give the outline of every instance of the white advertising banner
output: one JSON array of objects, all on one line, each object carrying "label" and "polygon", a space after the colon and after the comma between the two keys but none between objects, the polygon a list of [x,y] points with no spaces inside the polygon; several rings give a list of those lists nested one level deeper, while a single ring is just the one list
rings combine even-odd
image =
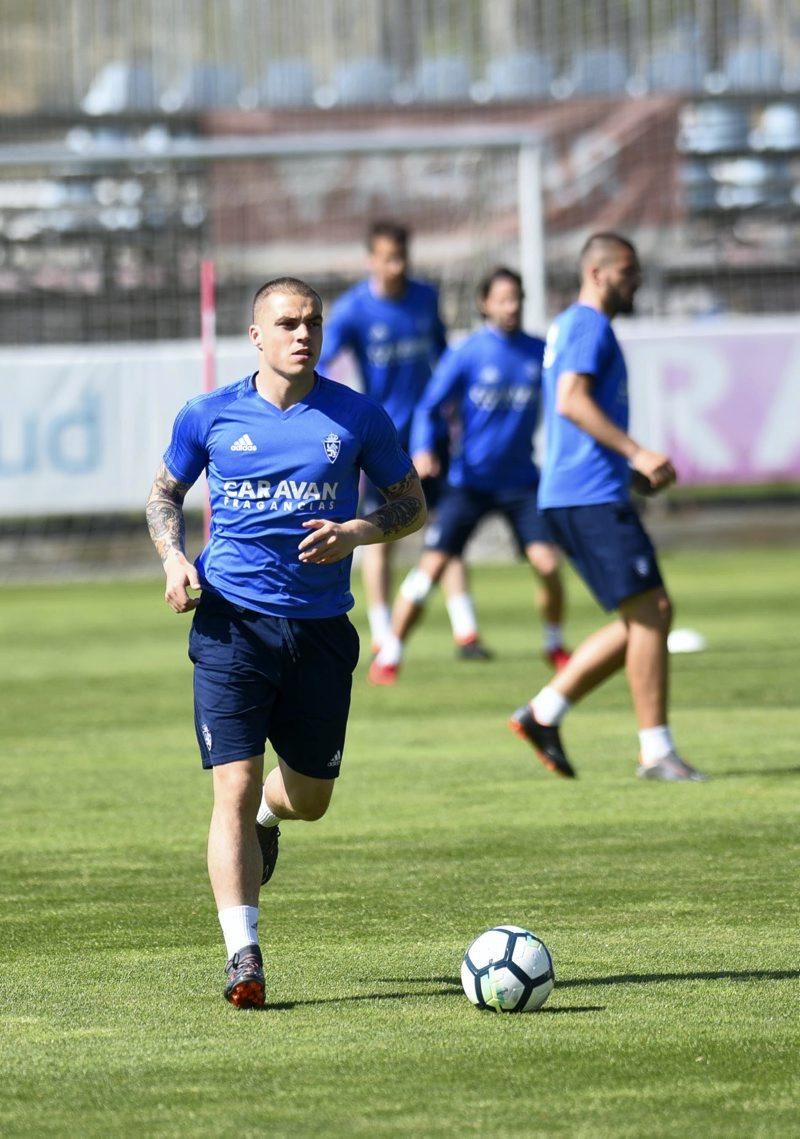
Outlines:
[{"label": "white advertising banner", "polygon": [[[190,341],[104,346],[73,346],[0,350],[0,518],[140,511],[179,408],[203,389],[200,345]],[[673,455],[682,484],[800,480],[800,328],[797,321],[755,318],[704,324],[620,321],[618,331],[630,367],[633,434],[643,443]],[[257,368],[257,355],[244,336],[218,341],[217,380],[221,386]],[[204,488],[196,486],[186,504],[200,509]],[[335,378],[351,380],[352,368],[344,361]]]},{"label": "white advertising banner", "polygon": [[[0,406],[0,518],[141,510],[159,462],[168,443],[174,417],[187,400],[202,391],[202,363],[199,345],[190,342],[102,346],[70,346],[0,351],[1,401]],[[220,385],[238,379],[257,367],[257,355],[244,337],[218,343],[217,374]],[[187,498],[187,506],[202,508],[203,485],[197,485]]]}]

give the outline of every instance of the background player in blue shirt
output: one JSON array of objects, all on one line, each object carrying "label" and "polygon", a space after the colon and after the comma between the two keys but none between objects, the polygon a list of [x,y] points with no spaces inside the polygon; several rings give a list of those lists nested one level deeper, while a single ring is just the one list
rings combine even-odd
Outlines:
[{"label": "background player in blue shirt", "polygon": [[563,592],[559,568],[559,552],[535,499],[539,475],[533,456],[533,438],[538,419],[544,342],[521,331],[523,293],[521,276],[501,266],[488,274],[479,287],[478,298],[485,325],[442,357],[420,401],[411,426],[411,451],[419,475],[438,473],[435,441],[443,408],[452,407],[460,426],[460,446],[449,467],[447,489],[425,537],[425,549],[418,565],[403,582],[393,610],[391,630],[369,671],[374,684],[394,684],[402,653],[403,643],[421,616],[429,594],[453,557],[460,557],[475,528],[486,515],[497,511],[509,521],[520,552],[526,557],[541,581],[539,608],[545,631],[546,656],[559,669],[570,657],[562,645]]},{"label": "background player in blue shirt", "polygon": [[[194,663],[195,723],[203,766],[213,771],[214,804],[208,843],[208,868],[228,954],[226,996],[237,1007],[261,1007],[265,998],[263,966],[257,931],[259,887],[271,877],[278,851],[278,822],[290,819],[316,820],[327,811],[342,758],[353,671],[358,660],[358,637],[346,614],[353,604],[349,581],[352,552],[357,546],[392,541],[421,527],[426,513],[420,482],[387,414],[371,400],[315,373],[322,342],[322,305],[317,293],[302,281],[284,277],[263,285],[256,295],[249,337],[261,356],[258,371],[231,385],[191,400],[179,414],[147,504],[148,525],[166,571],[166,600],[177,614],[195,610],[188,651]],[[185,556],[183,506],[185,493],[205,468],[213,512],[210,541],[194,565]],[[383,491],[384,505],[362,519],[355,518],[361,470]],[[265,745],[268,738],[279,759],[262,784]],[[187,588],[203,589],[199,600],[188,595]]]},{"label": "background player in blue shirt", "polygon": [[[344,349],[354,353],[365,393],[385,407],[396,428],[403,447],[408,448],[411,423],[415,407],[431,375],[432,368],[446,347],[446,332],[439,313],[437,290],[429,284],[408,277],[408,230],[392,221],[377,221],[370,228],[367,239],[369,255],[369,278],[349,289],[335,304],[326,323],[325,343],[320,365],[323,372]],[[390,629],[390,613],[392,552],[390,546],[373,546],[363,552],[362,570],[373,649],[378,650]],[[459,656],[468,659],[481,659],[488,655],[479,642],[474,606],[469,593],[466,572],[461,559],[454,559],[442,583]],[[423,486],[429,508],[434,509],[441,489],[436,479],[426,477]],[[376,506],[375,489],[368,484],[362,509],[369,511]],[[443,453],[447,445],[447,428],[443,421],[436,446]]]},{"label": "background player in blue shirt", "polygon": [[650,494],[662,490],[676,479],[670,458],[641,446],[628,433],[627,367],[610,323],[617,313],[630,313],[641,278],[637,254],[629,240],[612,233],[599,233],[589,238],[581,254],[581,287],[578,301],[557,318],[547,334],[544,386],[547,445],[538,501],[559,543],[605,610],[618,610],[619,617],[590,636],[575,650],[569,663],[535,698],[512,715],[510,727],[532,745],[545,766],[569,778],[575,774],[560,742],[559,725],[569,708],[620,668],[625,667],[639,729],[639,776],[670,781],[696,781],[703,778],[676,750],[668,720],[668,664],[667,639],[673,611],[650,540],[629,500],[631,481]]}]

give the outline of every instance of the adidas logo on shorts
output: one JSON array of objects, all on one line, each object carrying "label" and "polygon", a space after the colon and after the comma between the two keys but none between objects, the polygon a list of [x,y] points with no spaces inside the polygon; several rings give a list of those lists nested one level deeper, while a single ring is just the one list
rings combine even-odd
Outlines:
[{"label": "adidas logo on shorts", "polygon": [[336,767],[340,766],[342,755],[339,748],[328,762],[327,767]]},{"label": "adidas logo on shorts", "polygon": [[231,445],[230,450],[236,452],[253,452],[257,451],[257,447],[253,442],[249,434],[245,433]]}]

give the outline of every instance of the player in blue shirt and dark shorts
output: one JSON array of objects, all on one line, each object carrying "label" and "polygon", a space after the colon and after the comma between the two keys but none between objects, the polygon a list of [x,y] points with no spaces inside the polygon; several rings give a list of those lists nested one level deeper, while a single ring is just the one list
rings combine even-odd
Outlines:
[{"label": "player in blue shirt and dark shorts", "polygon": [[443,356],[419,403],[411,429],[411,452],[419,475],[438,473],[435,441],[442,409],[451,406],[460,425],[460,448],[451,461],[447,488],[426,534],[424,551],[417,567],[405,578],[393,609],[392,628],[369,671],[374,684],[394,684],[406,639],[423,614],[428,596],[452,558],[460,556],[480,521],[490,513],[501,513],[509,522],[521,555],[525,556],[541,581],[539,608],[544,627],[546,658],[559,670],[570,658],[562,643],[563,592],[559,568],[560,556],[548,524],[537,508],[538,469],[533,458],[533,438],[538,419],[544,342],[521,331],[523,292],[521,276],[508,268],[498,266],[481,282],[477,299],[486,325]]},{"label": "player in blue shirt and dark shorts", "polygon": [[[432,368],[446,348],[446,332],[439,313],[438,293],[432,285],[408,276],[408,230],[392,221],[376,221],[367,234],[370,276],[344,293],[336,302],[326,323],[325,342],[320,367],[323,372],[346,349],[354,355],[365,393],[382,405],[394,423],[402,446],[408,449],[411,421],[418,401],[431,375]],[[378,651],[390,629],[392,549],[387,546],[374,546],[364,551],[362,568],[373,651]],[[462,659],[484,659],[489,655],[480,642],[465,568],[460,559],[453,559],[443,582],[457,653]],[[434,510],[442,486],[438,479],[425,478],[423,486],[429,508]],[[362,510],[372,511],[379,500],[374,487],[367,482]],[[442,422],[436,445],[440,460],[445,457],[448,443],[446,423]]]},{"label": "player in blue shirt and dark shorts", "polygon": [[[386,412],[371,400],[315,373],[322,342],[322,304],[316,292],[297,278],[282,278],[266,283],[256,294],[249,337],[260,356],[258,372],[212,393],[192,399],[177,416],[172,437],[147,502],[148,526],[166,571],[166,601],[177,614],[195,610],[188,648],[194,667],[195,723],[202,763],[213,772],[214,803],[208,843],[208,869],[228,955],[225,995],[236,1007],[263,1007],[266,986],[257,929],[259,890],[272,874],[278,853],[278,823],[288,819],[317,820],[327,811],[342,759],[353,672],[358,659],[358,637],[346,614],[354,602],[349,588],[352,553],[357,546],[392,541],[420,528],[427,514],[420,482]],[[212,511],[211,539],[194,565],[186,557],[183,500],[203,470],[207,473]],[[361,470],[382,490],[384,504],[363,519],[355,518]],[[278,761],[263,782],[264,751],[269,739]],[[189,595],[187,588],[202,589],[199,600]]]},{"label": "player in blue shirt and dark shorts", "polygon": [[580,644],[564,669],[529,702],[513,714],[509,727],[531,744],[545,766],[567,778],[576,775],[560,741],[559,725],[569,708],[618,670],[625,667],[639,729],[639,776],[648,779],[695,782],[704,778],[680,756],[673,741],[668,718],[668,635],[673,611],[651,542],[630,502],[630,483],[647,493],[656,493],[675,481],[675,471],[668,457],[644,448],[628,434],[627,367],[610,323],[617,313],[631,313],[642,276],[636,250],[627,239],[611,232],[590,236],[581,254],[581,287],[578,301],[557,318],[548,332],[544,364],[544,392],[547,445],[539,489],[539,504],[557,540],[602,606],[620,615]]}]

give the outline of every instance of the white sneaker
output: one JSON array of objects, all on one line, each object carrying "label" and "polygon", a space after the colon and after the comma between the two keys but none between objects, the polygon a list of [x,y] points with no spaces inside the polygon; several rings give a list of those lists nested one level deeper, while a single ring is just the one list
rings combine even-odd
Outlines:
[{"label": "white sneaker", "polygon": [[708,777],[698,771],[681,758],[676,752],[672,751],[666,756],[650,764],[644,764],[640,755],[637,773],[638,777],[645,779],[676,782],[681,781],[706,781]]}]

